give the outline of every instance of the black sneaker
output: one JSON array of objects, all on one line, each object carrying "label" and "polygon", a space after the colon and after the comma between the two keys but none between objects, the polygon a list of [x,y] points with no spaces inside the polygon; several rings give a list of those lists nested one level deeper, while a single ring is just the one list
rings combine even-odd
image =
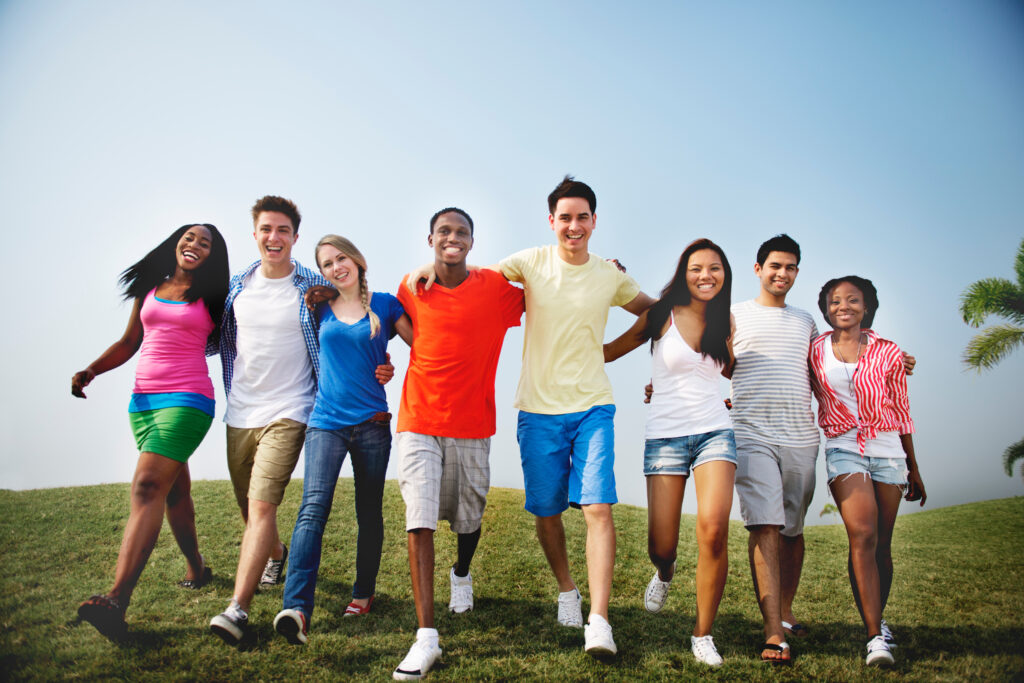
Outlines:
[{"label": "black sneaker", "polygon": [[228,609],[213,618],[210,623],[210,631],[229,644],[237,645],[243,638],[248,622],[248,614],[233,602]]},{"label": "black sneaker", "polygon": [[280,560],[268,559],[259,583],[262,586],[272,586],[282,583],[284,575],[284,569],[288,554],[288,550],[287,546],[283,545],[284,551]]}]

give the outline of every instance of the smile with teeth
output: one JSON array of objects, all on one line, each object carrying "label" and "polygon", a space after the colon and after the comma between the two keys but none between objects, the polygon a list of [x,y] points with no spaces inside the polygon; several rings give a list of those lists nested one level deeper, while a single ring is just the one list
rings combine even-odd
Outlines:
[{"label": "smile with teeth", "polygon": [[198,255],[194,252],[186,249],[187,250],[182,250],[182,255],[185,260],[192,261],[198,261],[199,259]]}]

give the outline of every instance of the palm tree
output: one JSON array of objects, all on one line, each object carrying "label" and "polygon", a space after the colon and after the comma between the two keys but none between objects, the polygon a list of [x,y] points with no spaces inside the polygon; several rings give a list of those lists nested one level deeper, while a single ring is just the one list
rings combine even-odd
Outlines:
[{"label": "palm tree", "polygon": [[[990,314],[1000,316],[1010,322],[988,327],[971,339],[964,352],[963,361],[969,367],[979,371],[992,368],[1016,348],[1024,344],[1024,241],[1022,241],[1016,256],[1014,266],[1017,283],[1001,278],[986,278],[973,283],[961,294],[960,311],[965,322],[973,327],[979,327]],[[1019,460],[1024,460],[1024,439],[1005,449],[1003,456],[1004,467],[1008,476],[1012,476],[1014,464]]]}]

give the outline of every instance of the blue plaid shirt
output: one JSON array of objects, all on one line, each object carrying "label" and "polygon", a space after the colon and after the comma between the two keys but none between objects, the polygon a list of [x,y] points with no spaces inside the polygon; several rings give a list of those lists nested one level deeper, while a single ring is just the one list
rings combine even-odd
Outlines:
[{"label": "blue plaid shirt", "polygon": [[[262,264],[259,259],[241,272],[231,278],[223,315],[220,340],[220,350],[225,394],[230,393],[235,359],[237,358],[237,329],[233,306],[236,298],[243,291],[246,281],[253,272]],[[314,385],[318,384],[319,366],[319,346],[318,335],[319,323],[308,311],[303,300],[304,293],[314,285],[330,285],[323,277],[298,263],[293,258],[291,262],[294,268],[292,276],[293,284],[300,291],[299,319],[307,351],[312,365],[314,377]]]}]

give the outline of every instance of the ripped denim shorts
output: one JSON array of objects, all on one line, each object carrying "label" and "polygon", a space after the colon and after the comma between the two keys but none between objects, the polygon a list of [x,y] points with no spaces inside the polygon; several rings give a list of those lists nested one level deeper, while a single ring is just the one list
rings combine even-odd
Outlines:
[{"label": "ripped denim shorts", "polygon": [[861,456],[860,454],[837,448],[826,448],[826,464],[827,478],[830,485],[835,478],[857,474],[862,474],[875,482],[897,485],[904,489],[908,482],[908,470],[905,458],[894,458]]},{"label": "ripped denim shorts", "polygon": [[708,462],[719,460],[738,464],[733,429],[722,429],[705,433],[679,437],[649,439],[645,440],[644,463],[644,475],[689,475],[691,469]]}]

